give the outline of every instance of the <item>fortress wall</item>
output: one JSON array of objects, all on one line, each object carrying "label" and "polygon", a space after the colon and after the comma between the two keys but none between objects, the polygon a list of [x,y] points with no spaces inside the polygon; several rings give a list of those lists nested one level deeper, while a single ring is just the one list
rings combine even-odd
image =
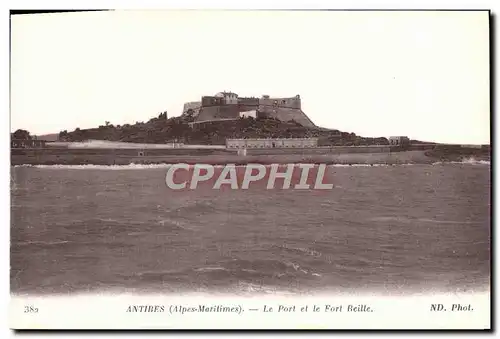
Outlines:
[{"label": "fortress wall", "polygon": [[261,117],[271,117],[273,114],[277,109],[273,107],[269,106],[258,105],[258,116]]},{"label": "fortress wall", "polygon": [[239,109],[238,105],[224,105],[219,108],[219,113],[217,117],[215,118],[225,119],[238,118],[240,117],[239,113]]},{"label": "fortress wall", "polygon": [[221,119],[233,119],[238,118],[240,112],[259,110],[259,116],[274,117],[282,121],[287,121],[294,120],[306,127],[315,127],[314,123],[301,110],[301,100],[299,96],[288,98],[247,98],[243,97],[238,99],[238,104],[227,105],[221,102],[223,98],[211,96],[203,96],[201,102],[189,102],[184,105],[185,112],[190,108],[195,110],[196,122]]},{"label": "fortress wall", "polygon": [[233,119],[239,118],[239,114],[240,110],[238,105],[223,105],[219,106],[202,107],[198,116],[197,117],[196,122],[203,121],[219,119]]},{"label": "fortress wall", "polygon": [[219,107],[220,106],[214,106],[210,107],[203,107],[200,109],[200,113],[198,115],[196,119],[196,121],[202,121],[213,120],[218,115]]},{"label": "fortress wall", "polygon": [[243,105],[258,106],[259,104],[259,98],[247,98],[243,97],[238,99],[238,104]]},{"label": "fortress wall", "polygon": [[215,106],[222,105],[224,102],[224,98],[220,97],[207,96],[203,96],[202,98],[201,105],[204,107]]},{"label": "fortress wall", "polygon": [[300,97],[293,97],[291,98],[260,98],[259,101],[259,105],[272,107],[276,107],[291,108],[300,109],[301,107],[301,101]]}]

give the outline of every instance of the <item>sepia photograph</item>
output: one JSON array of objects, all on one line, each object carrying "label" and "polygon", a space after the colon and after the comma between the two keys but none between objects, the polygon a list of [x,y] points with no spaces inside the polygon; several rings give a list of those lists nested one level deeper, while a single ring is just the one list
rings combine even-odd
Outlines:
[{"label": "sepia photograph", "polygon": [[490,10],[399,11],[269,10],[170,10],[12,11],[10,15],[10,285],[9,326],[18,329],[491,329],[490,313],[491,265],[491,201]]}]

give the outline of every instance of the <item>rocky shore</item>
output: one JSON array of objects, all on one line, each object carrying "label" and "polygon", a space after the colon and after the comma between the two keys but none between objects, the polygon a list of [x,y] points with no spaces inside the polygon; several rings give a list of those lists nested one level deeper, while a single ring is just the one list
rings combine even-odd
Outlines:
[{"label": "rocky shore", "polygon": [[457,145],[438,145],[432,149],[424,153],[426,156],[435,159],[436,161],[449,162],[459,162],[472,158],[478,161],[491,161],[491,149],[489,146],[477,147],[465,147]]}]

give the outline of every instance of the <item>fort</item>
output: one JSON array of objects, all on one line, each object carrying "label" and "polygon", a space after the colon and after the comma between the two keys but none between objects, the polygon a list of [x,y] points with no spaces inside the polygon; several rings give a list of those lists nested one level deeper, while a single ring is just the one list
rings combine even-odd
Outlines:
[{"label": "fort", "polygon": [[294,121],[305,127],[316,127],[312,120],[301,110],[301,100],[300,95],[287,98],[273,98],[268,95],[264,95],[260,98],[250,97],[239,97],[236,93],[228,92],[220,92],[212,96],[202,96],[201,101],[189,102],[184,104],[182,115],[191,120],[192,123],[197,123],[224,120],[238,119],[241,117],[257,117],[275,118],[281,121]]}]

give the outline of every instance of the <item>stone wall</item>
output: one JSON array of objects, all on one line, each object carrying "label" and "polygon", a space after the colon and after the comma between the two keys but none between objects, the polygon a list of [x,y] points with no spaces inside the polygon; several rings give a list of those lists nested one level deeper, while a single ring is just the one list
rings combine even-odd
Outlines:
[{"label": "stone wall", "polygon": [[259,105],[259,98],[254,98],[250,97],[250,98],[243,97],[238,99],[238,104],[242,105],[257,106]]},{"label": "stone wall", "polygon": [[240,117],[239,113],[240,111],[238,105],[218,105],[220,106],[202,107],[200,110],[200,112],[195,122],[214,120],[219,119],[235,119]]},{"label": "stone wall", "polygon": [[194,115],[196,118],[196,122],[223,119],[231,119],[239,117],[241,112],[257,110],[257,117],[273,117],[285,122],[293,120],[306,127],[316,127],[314,123],[307,116],[301,109],[301,99],[299,95],[289,98],[273,98],[266,96],[259,98],[245,98],[247,97],[238,98],[238,104],[227,105],[222,102],[223,97],[211,96],[203,96],[201,102],[192,102],[184,104],[184,113],[190,108],[194,110]]},{"label": "stone wall", "polygon": [[310,148],[317,147],[318,142],[318,138],[293,138],[285,139],[287,138],[259,139],[253,139],[250,138],[246,139],[226,139],[226,148],[230,149],[239,148]]},{"label": "stone wall", "polygon": [[202,99],[201,103],[202,107],[218,106],[224,104],[224,98],[220,97],[208,96],[203,96]]},{"label": "stone wall", "polygon": [[200,112],[197,117],[196,122],[214,120],[216,116],[218,116],[220,106],[214,106],[210,107],[201,107]]},{"label": "stone wall", "polygon": [[259,99],[259,104],[260,106],[264,106],[278,108],[286,108],[301,109],[301,101],[300,96],[294,96],[296,97],[288,98],[274,98],[264,97]]}]

